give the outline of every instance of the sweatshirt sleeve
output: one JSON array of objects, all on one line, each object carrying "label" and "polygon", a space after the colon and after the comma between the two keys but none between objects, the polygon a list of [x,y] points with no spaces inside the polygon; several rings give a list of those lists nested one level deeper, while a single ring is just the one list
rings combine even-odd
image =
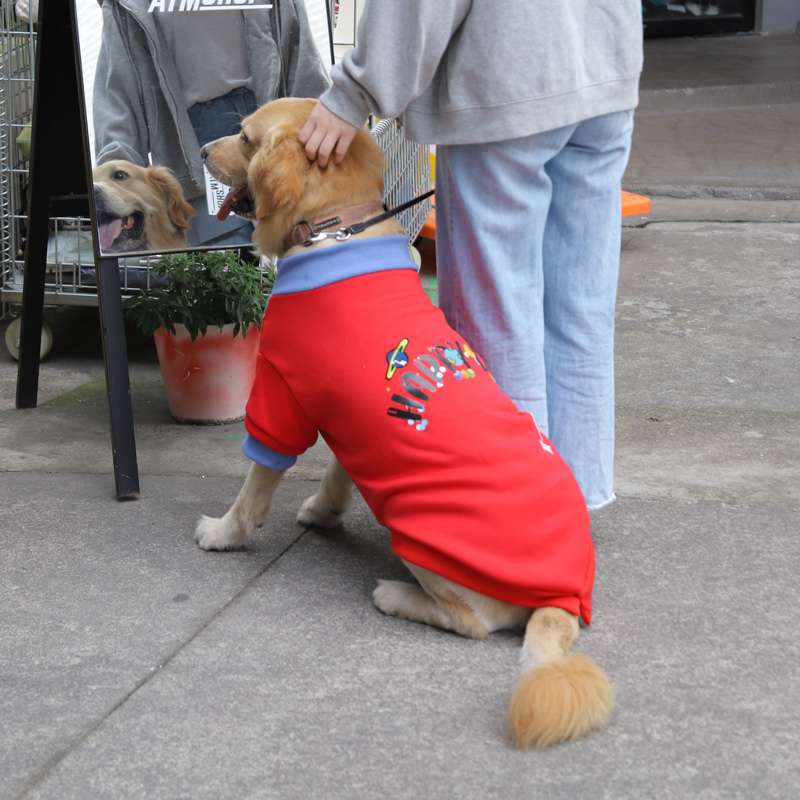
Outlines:
[{"label": "sweatshirt sleeve", "polygon": [[[245,454],[263,465],[275,469],[284,469],[293,463],[292,458],[303,453],[317,441],[318,430],[306,414],[289,385],[275,366],[263,354],[259,353],[254,380],[246,409],[245,426],[249,436],[256,442],[246,443]],[[264,460],[264,453],[272,453],[268,462]],[[282,465],[273,459],[283,457]]]},{"label": "sweatshirt sleeve", "polygon": [[103,29],[101,46],[97,62],[92,100],[96,151],[96,160],[98,164],[117,158],[146,166],[150,149],[149,132],[144,114],[139,75],[121,26],[118,12],[112,3],[104,2],[103,7]]},{"label": "sweatshirt sleeve", "polygon": [[330,85],[327,70],[317,49],[309,23],[304,3],[299,3],[295,1],[292,6],[291,29],[288,35],[284,32],[284,40],[281,44],[285,61],[288,65],[288,96],[299,97],[318,98]]},{"label": "sweatshirt sleeve", "polygon": [[360,21],[357,33],[357,44],[332,71],[333,86],[319,99],[328,109],[351,124],[360,127],[371,112],[386,119],[396,117],[403,113],[409,104],[423,93],[435,75],[445,50],[471,7],[473,0],[368,0]]}]

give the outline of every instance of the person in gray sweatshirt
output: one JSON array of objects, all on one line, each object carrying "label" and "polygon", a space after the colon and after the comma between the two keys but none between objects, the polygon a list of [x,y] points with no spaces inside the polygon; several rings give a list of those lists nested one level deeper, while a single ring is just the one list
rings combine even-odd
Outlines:
[{"label": "person in gray sweatshirt", "polygon": [[401,117],[408,139],[436,145],[437,267],[440,303],[449,322],[483,355],[499,384],[521,409],[530,412],[573,469],[591,510],[614,500],[614,313],[619,265],[621,224],[620,185],[629,154],[642,60],[641,0],[368,0],[357,31],[357,44],[332,71],[332,83],[299,135],[308,156],[323,165],[342,159],[354,135],[370,113],[383,117]]}]

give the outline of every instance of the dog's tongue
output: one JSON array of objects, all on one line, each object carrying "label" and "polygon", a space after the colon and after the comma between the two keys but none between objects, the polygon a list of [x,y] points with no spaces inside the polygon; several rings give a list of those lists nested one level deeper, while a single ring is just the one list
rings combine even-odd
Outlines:
[{"label": "dog's tongue", "polygon": [[100,241],[100,245],[101,251],[109,252],[111,249],[116,238],[120,235],[122,228],[122,218],[115,218],[113,221],[100,225],[98,230]]},{"label": "dog's tongue", "polygon": [[239,200],[247,196],[247,186],[242,186],[242,187],[231,189],[224,199],[216,215],[218,220],[223,221],[231,214],[233,205]]}]

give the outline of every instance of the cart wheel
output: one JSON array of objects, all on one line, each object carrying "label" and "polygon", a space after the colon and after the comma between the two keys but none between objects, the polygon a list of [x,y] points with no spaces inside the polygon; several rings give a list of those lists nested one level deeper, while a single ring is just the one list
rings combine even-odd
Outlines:
[{"label": "cart wheel", "polygon": [[[14,360],[18,360],[20,350],[21,318],[15,318],[8,326],[5,333],[5,342],[7,350]],[[45,359],[51,350],[53,342],[52,328],[44,321],[42,327],[40,350],[40,361]]]}]

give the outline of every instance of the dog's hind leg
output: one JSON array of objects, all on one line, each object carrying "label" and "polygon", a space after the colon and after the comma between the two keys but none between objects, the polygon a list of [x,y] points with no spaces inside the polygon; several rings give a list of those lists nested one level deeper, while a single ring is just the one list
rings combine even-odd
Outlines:
[{"label": "dog's hind leg", "polygon": [[485,639],[490,632],[466,605],[454,603],[443,604],[430,596],[418,585],[400,581],[386,580],[379,580],[378,585],[373,593],[373,600],[376,607],[385,614],[425,624],[455,632],[468,638]]},{"label": "dog's hind leg", "polygon": [[373,594],[375,605],[386,614],[431,625],[458,633],[469,638],[484,639],[493,631],[520,625],[531,614],[529,610],[498,601],[475,592],[409,562],[404,562],[418,580],[420,585],[416,585],[399,581],[380,581]]},{"label": "dog's hind leg", "polygon": [[241,547],[252,532],[264,523],[270,509],[272,496],[284,472],[275,470],[253,463],[250,468],[244,484],[232,506],[222,518],[202,516],[195,530],[195,541],[203,550],[227,550]]},{"label": "dog's hind leg", "polygon": [[342,517],[352,499],[352,481],[340,464],[334,457],[328,465],[318,492],[304,501],[297,516],[297,522],[303,525],[321,528],[330,528],[337,527],[341,522]]}]

